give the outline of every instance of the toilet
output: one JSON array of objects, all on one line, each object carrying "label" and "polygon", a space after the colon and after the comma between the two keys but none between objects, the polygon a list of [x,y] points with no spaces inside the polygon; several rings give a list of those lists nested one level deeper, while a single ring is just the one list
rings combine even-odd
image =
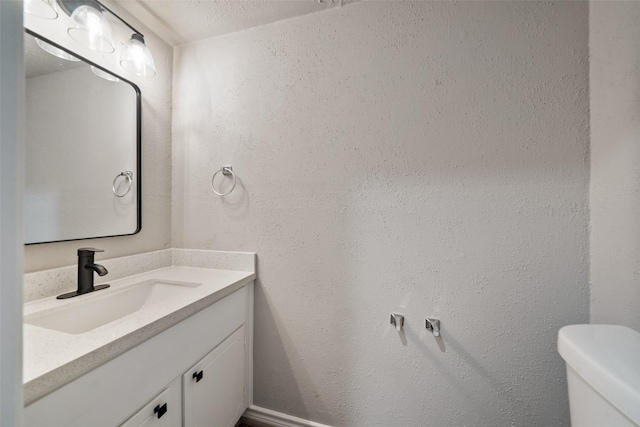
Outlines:
[{"label": "toilet", "polygon": [[571,421],[571,427],[640,427],[640,333],[624,326],[608,325],[570,325],[560,329],[558,336],[558,350],[566,363]]}]

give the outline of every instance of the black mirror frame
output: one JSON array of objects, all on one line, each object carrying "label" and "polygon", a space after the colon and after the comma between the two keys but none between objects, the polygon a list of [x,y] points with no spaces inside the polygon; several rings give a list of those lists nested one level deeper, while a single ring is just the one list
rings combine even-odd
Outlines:
[{"label": "black mirror frame", "polygon": [[141,159],[142,155],[141,144],[142,140],[141,121],[141,92],[139,87],[134,83],[93,62],[62,46],[26,28],[24,32],[47,43],[65,52],[78,58],[85,63],[115,76],[121,81],[130,85],[134,90],[136,94],[136,162],[137,174],[136,185],[137,225],[136,230],[132,233],[88,237],[38,242],[25,243],[25,245],[35,245],[51,243],[115,237],[128,236],[138,234],[142,228],[142,169],[142,164]]}]

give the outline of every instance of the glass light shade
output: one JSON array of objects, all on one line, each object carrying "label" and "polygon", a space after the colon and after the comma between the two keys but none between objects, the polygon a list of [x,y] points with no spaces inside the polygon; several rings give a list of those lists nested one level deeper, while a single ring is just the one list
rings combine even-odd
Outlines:
[{"label": "glass light shade", "polygon": [[101,69],[91,65],[91,69],[94,74],[106,80],[114,82],[118,82],[121,80],[120,79],[113,75]]},{"label": "glass light shade", "polygon": [[111,53],[115,50],[111,27],[106,18],[99,9],[89,5],[83,5],[76,8],[73,12],[71,17],[75,25],[68,29],[68,33],[71,37],[85,46],[93,50],[105,53]]},{"label": "glass light shade", "polygon": [[152,76],[156,74],[155,62],[151,53],[147,46],[145,45],[143,36],[140,34],[133,34],[131,38],[126,44],[122,52],[120,63],[123,68],[139,76]]},{"label": "glass light shade", "polygon": [[70,61],[80,61],[80,59],[52,45],[40,39],[36,38],[36,42],[39,47],[45,51],[59,58],[64,59]]},{"label": "glass light shade", "polygon": [[24,12],[30,15],[40,17],[40,18],[52,20],[57,18],[58,14],[54,7],[49,0],[24,0]]}]

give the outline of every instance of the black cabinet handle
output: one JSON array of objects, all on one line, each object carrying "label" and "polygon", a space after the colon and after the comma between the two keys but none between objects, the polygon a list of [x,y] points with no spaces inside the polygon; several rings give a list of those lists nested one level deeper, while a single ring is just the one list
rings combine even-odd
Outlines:
[{"label": "black cabinet handle", "polygon": [[192,377],[197,380],[195,381],[198,382],[203,379],[203,371],[198,371],[200,372],[195,372]]},{"label": "black cabinet handle", "polygon": [[167,405],[166,403],[162,405],[163,406],[157,405],[154,409],[154,413],[157,414],[158,419],[160,419],[167,411]]}]

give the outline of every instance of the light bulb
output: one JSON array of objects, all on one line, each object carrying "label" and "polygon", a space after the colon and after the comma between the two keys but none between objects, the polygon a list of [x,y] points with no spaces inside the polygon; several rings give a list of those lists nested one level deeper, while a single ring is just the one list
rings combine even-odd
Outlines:
[{"label": "light bulb", "polygon": [[69,35],[74,39],[92,50],[107,53],[111,53],[115,50],[111,27],[106,18],[99,9],[91,5],[86,4],[78,7],[73,11],[71,17],[74,22],[74,26],[68,29]]},{"label": "light bulb", "polygon": [[121,58],[120,63],[123,68],[139,76],[152,76],[156,74],[155,63],[152,54],[144,42],[142,34],[134,33],[131,38],[124,47]]}]

